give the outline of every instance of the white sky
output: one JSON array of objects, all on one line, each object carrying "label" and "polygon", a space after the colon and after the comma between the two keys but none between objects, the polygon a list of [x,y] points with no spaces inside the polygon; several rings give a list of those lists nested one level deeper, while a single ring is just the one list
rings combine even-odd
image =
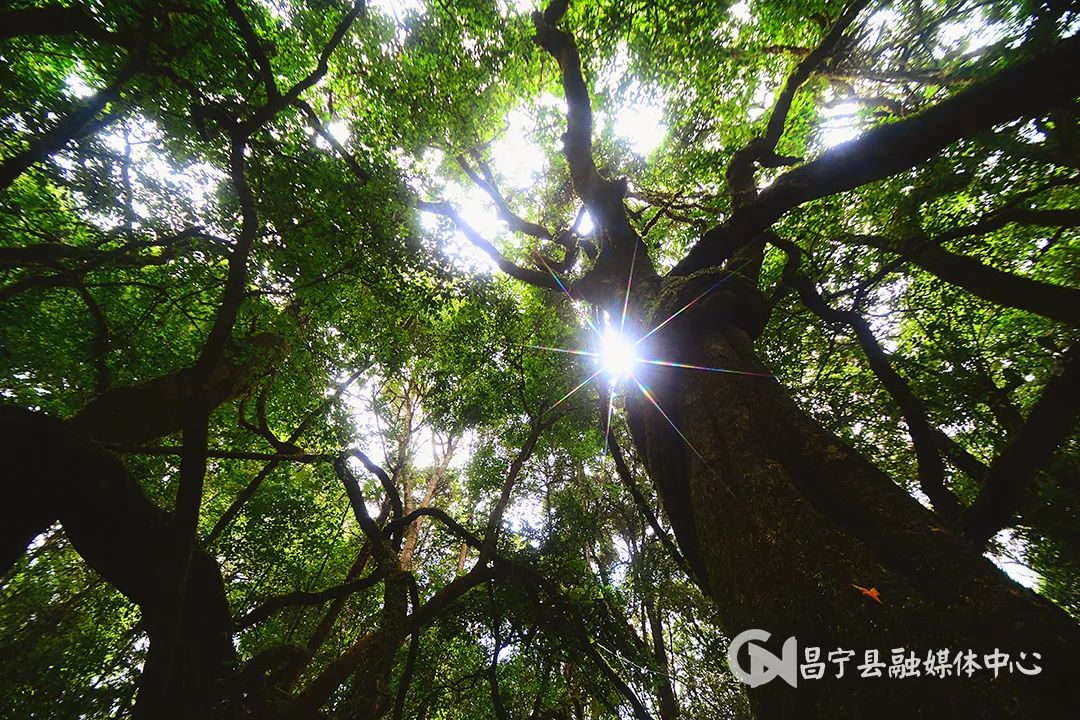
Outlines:
[{"label": "white sky", "polygon": [[[941,24],[937,29],[932,54],[938,60],[957,53],[975,53],[1002,40],[1010,34],[1010,27],[1004,23],[990,21],[981,8],[973,6],[970,12],[960,15],[957,20]],[[818,143],[826,149],[854,139],[860,135],[866,124],[866,120],[859,117],[860,104],[848,102],[820,110],[823,122],[818,131]],[[865,26],[871,34],[865,42],[875,43],[880,36],[889,34],[890,30],[902,26],[904,20],[895,8],[885,8],[875,12],[866,19]],[[880,93],[869,82],[856,80],[853,84],[857,92],[861,87],[867,89],[866,95],[871,97]]]},{"label": "white sky", "polygon": [[1026,564],[1027,546],[1023,540],[1017,537],[1011,529],[1006,528],[998,533],[995,539],[1001,543],[1004,549],[1001,554],[986,553],[987,557],[1011,578],[1021,585],[1033,589],[1037,588],[1042,579],[1041,575]]}]

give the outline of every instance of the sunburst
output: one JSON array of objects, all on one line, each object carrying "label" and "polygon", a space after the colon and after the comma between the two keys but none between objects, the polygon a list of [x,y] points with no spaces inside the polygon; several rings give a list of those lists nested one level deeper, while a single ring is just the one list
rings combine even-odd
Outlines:
[{"label": "sunburst", "polygon": [[[630,268],[621,316],[616,324],[605,312],[600,326],[586,315],[585,319],[595,339],[595,349],[590,350],[530,344],[531,348],[591,358],[597,367],[592,373],[563,396],[546,412],[550,412],[599,377],[609,388],[607,407],[608,422],[604,424],[609,432],[612,405],[611,396],[621,383],[632,382],[648,402],[653,405],[690,449],[704,462],[704,458],[661,405],[655,395],[638,376],[642,367],[648,365],[695,371],[712,372],[771,378],[771,374],[692,364],[671,359],[642,357],[641,350],[645,341],[724,283],[730,275],[726,276],[706,289],[639,337],[634,337],[625,330],[636,254],[636,245]],[[546,268],[566,295],[574,302],[573,296],[551,268]]]}]

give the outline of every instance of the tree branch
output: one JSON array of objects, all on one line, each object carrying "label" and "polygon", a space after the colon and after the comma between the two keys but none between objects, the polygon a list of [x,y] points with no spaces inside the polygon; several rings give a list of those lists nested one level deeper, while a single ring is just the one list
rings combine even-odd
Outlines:
[{"label": "tree branch", "polygon": [[532,454],[541,435],[552,423],[553,419],[546,422],[535,422],[532,426],[528,438],[511,463],[505,479],[498,499],[492,509],[487,522],[484,547],[480,549],[480,562],[484,562],[495,550],[502,525],[502,519],[509,502],[512,491],[517,482],[525,463]]},{"label": "tree branch", "polygon": [[[393,547],[380,531],[377,525],[368,513],[364,496],[358,481],[352,474],[346,461],[350,457],[356,457],[367,466],[371,463],[364,454],[358,450],[350,450],[340,455],[335,464],[335,469],[341,482],[344,486],[355,517],[373,550],[373,554],[378,560],[380,568],[385,572],[390,572],[391,568],[396,572],[400,572],[397,555]],[[397,498],[396,512],[400,518],[400,499],[394,489],[391,499]],[[384,472],[378,469],[385,488],[390,483]]]},{"label": "tree branch", "polygon": [[[254,494],[262,483],[277,467],[282,462],[294,460],[297,456],[291,455],[285,456],[275,455],[270,458],[267,465],[259,472],[237,496],[218,520],[206,538],[206,546],[212,545],[231,523]],[[365,367],[354,372],[336,388],[334,393],[307,414],[288,437],[285,443],[294,444],[299,441],[313,421],[324,414],[334,401],[369,368]],[[320,456],[311,456],[313,463]]]},{"label": "tree branch", "polygon": [[960,92],[919,114],[904,120],[872,129],[859,138],[826,151],[817,159],[782,175],[753,201],[736,211],[723,223],[709,230],[670,273],[677,275],[687,275],[704,268],[718,265],[731,256],[736,248],[751,241],[790,210],[806,202],[856,188],[867,183],[882,179],[926,161],[953,143],[1021,116],[1038,114],[1070,102],[1080,93],[1080,73],[1060,73],[1061,68],[1080,65],[1080,35],[1062,41],[1052,49],[1024,62],[1016,63],[982,83]]},{"label": "tree branch", "polygon": [[458,155],[455,160],[468,177],[491,198],[497,209],[499,217],[507,223],[512,231],[521,233],[544,240],[552,240],[553,236],[547,229],[538,224],[526,220],[512,211],[505,199],[497,188],[490,170],[475,151],[473,157],[484,176],[482,178],[463,155]]},{"label": "tree branch", "polygon": [[[92,438],[69,423],[15,407],[0,406],[0,451],[9,462],[4,477],[5,502],[0,508],[0,575],[24,552],[28,542],[58,519],[77,553],[103,578],[142,609],[143,624],[152,642],[142,675],[136,713],[138,717],[208,717],[221,701],[221,684],[235,662],[231,617],[219,568],[213,557],[197,550],[192,557],[181,617],[183,627],[177,625],[175,572],[173,563],[162,561],[173,557],[176,527],[172,518],[148,499],[138,483],[117,458],[101,448]],[[179,656],[163,652],[171,638],[177,638],[183,651]],[[177,684],[183,685],[185,693],[174,693]]]},{"label": "tree branch", "polygon": [[733,207],[737,208],[753,200],[757,192],[754,176],[754,165],[759,162],[768,167],[776,167],[794,164],[799,158],[776,156],[776,147],[783,134],[790,108],[797,91],[811,75],[835,50],[847,29],[861,11],[869,4],[869,0],[855,0],[849,4],[817,47],[802,59],[788,78],[775,103],[768,119],[765,132],[748,143],[746,147],[734,154],[726,174],[733,201]]},{"label": "tree branch", "polygon": [[[206,454],[208,458],[224,459],[246,461],[260,461],[276,463],[291,462],[306,464],[326,462],[333,462],[337,456],[331,454],[311,453],[279,454],[208,449]],[[182,454],[183,448],[179,446],[149,446],[127,445],[116,443],[102,443],[103,446],[115,452],[126,454],[154,456],[178,456]]]},{"label": "tree branch", "polygon": [[468,241],[488,255],[505,274],[536,287],[559,291],[563,286],[550,274],[519,266],[508,259],[491,243],[480,235],[460,214],[452,205],[446,202],[434,202],[419,200],[415,202],[417,209],[442,215],[451,219]]},{"label": "tree branch", "polygon": [[309,103],[302,99],[296,99],[293,104],[300,109],[308,119],[309,124],[335,151],[343,160],[353,174],[362,184],[370,181],[370,174],[360,166],[354,155],[345,148],[323,124],[321,120]]},{"label": "tree branch", "polygon": [[272,118],[285,107],[296,102],[304,92],[317,84],[328,72],[330,58],[342,42],[353,23],[366,9],[366,0],[355,0],[350,9],[339,22],[334,32],[320,54],[316,68],[282,95],[273,98],[264,106],[257,111],[253,115],[245,124],[244,131],[249,134]]},{"label": "tree branch", "polygon": [[920,487],[930,500],[937,512],[950,523],[959,517],[961,508],[958,500],[945,485],[943,465],[924,405],[914,394],[906,381],[893,368],[887,355],[878,343],[865,319],[855,311],[843,311],[832,308],[823,299],[810,279],[799,273],[802,253],[799,247],[770,233],[767,240],[787,253],[788,259],[783,271],[783,282],[796,289],[804,305],[828,324],[841,323],[851,328],[864,352],[871,369],[899,407],[908,427],[918,462],[918,475]]},{"label": "tree branch", "polygon": [[[975,295],[1000,305],[1024,310],[1074,326],[1080,326],[1080,290],[1031,279],[989,266],[974,258],[949,251],[941,247],[942,238],[913,237],[895,244],[880,236],[850,235],[841,237],[841,241],[845,241],[903,255],[901,259],[909,261],[940,279],[969,291]],[[1074,211],[1045,211],[1039,224],[1053,222],[1052,218],[1068,219]],[[1002,223],[1017,221],[1002,219]]]},{"label": "tree branch", "polygon": [[498,662],[499,654],[504,647],[500,629],[501,620],[495,598],[493,585],[489,581],[487,585],[488,605],[490,613],[490,623],[493,641],[492,657],[488,667],[488,675],[491,698],[495,712],[496,720],[511,720],[501,694],[498,678]]},{"label": "tree branch", "polygon": [[569,166],[574,190],[586,206],[598,230],[596,237],[601,241],[595,272],[599,272],[601,281],[615,279],[616,285],[631,273],[641,277],[655,277],[655,270],[646,247],[630,222],[624,203],[626,180],[609,180],[599,174],[592,151],[592,136],[593,124],[591,104],[576,43],[572,35],[554,27],[565,12],[568,3],[560,0],[551,3],[544,13],[534,12],[532,18],[536,31],[535,42],[555,59],[561,71],[561,80],[567,104],[567,130],[563,137],[563,152]]},{"label": "tree branch", "polygon": [[[410,637],[410,642],[406,662],[398,688],[393,711],[393,720],[403,720],[405,703],[412,681],[419,652],[421,635],[420,631],[413,631]],[[408,583],[410,607],[414,614],[420,607],[419,591],[414,577],[409,573],[406,577]]]},{"label": "tree branch", "polygon": [[1060,369],[1048,382],[1024,424],[1004,449],[992,462],[986,475],[983,488],[961,519],[961,525],[966,536],[980,545],[984,544],[1000,530],[1008,525],[1023,500],[1023,495],[1035,474],[1049,462],[1057,449],[1073,429],[1080,414],[1080,362],[1074,347],[1062,356]]},{"label": "tree branch", "polygon": [[280,610],[288,607],[317,605],[366,590],[382,580],[384,576],[382,570],[375,570],[368,576],[340,584],[315,592],[297,591],[271,597],[235,621],[236,630],[243,630],[267,619]]},{"label": "tree branch", "polygon": [[108,104],[114,102],[119,98],[122,87],[144,67],[144,57],[140,51],[120,69],[112,83],[107,87],[95,93],[86,101],[84,106],[67,114],[55,125],[30,142],[30,146],[24,150],[5,160],[0,167],[0,190],[6,189],[25,171],[36,163],[59,151],[82,132],[105,108]]},{"label": "tree branch", "polygon": [[701,583],[680,551],[660,524],[657,517],[642,494],[626,462],[625,458],[610,426],[610,405],[612,401],[607,383],[601,385],[601,429],[604,433],[607,447],[612,456],[618,476],[630,494],[638,510],[646,520],[650,528],[678,566],[686,575],[700,585]]},{"label": "tree branch", "polygon": [[277,86],[271,64],[263,46],[246,16],[235,0],[225,0],[226,10],[238,28],[249,54],[255,63],[269,100],[276,100],[280,98],[280,92]]}]

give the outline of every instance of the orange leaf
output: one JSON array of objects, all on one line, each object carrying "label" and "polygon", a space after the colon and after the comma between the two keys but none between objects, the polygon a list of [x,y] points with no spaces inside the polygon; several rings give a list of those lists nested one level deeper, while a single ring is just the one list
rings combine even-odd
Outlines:
[{"label": "orange leaf", "polygon": [[884,604],[880,597],[880,593],[876,587],[867,588],[853,584],[852,586],[864,595],[880,604]]}]

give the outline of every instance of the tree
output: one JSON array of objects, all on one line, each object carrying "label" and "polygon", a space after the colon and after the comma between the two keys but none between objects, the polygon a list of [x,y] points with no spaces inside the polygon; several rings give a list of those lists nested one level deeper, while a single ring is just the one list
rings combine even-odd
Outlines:
[{"label": "tree", "polygon": [[[2,12],[5,145],[0,170],[5,489],[2,517],[6,711],[34,717],[646,717],[1051,716],[1075,706],[1080,523],[1075,450],[1080,374],[1075,357],[1078,132],[1077,13],[1067,2],[723,3],[552,3],[536,10],[483,0],[452,4],[217,2],[17,5]],[[724,667],[727,639],[750,627],[817,648],[875,649],[923,658],[939,649],[1037,659],[1041,671],[875,680],[856,676],[742,689]],[[1042,578],[1038,594],[1018,586],[984,555],[1021,549]],[[650,151],[619,130],[662,105],[664,142]]]}]

